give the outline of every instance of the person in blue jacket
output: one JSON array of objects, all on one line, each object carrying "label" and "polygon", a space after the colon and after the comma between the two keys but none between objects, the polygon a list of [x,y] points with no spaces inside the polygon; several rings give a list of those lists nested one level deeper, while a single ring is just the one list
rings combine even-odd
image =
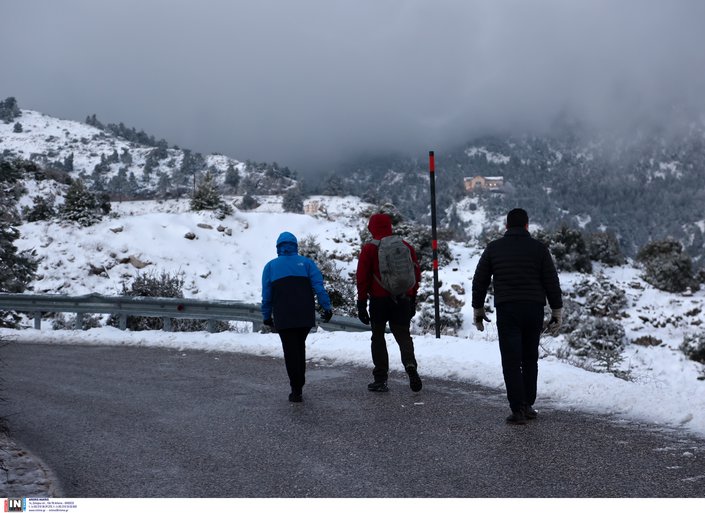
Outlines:
[{"label": "person in blue jacket", "polygon": [[298,254],[298,241],[291,232],[282,232],[276,241],[277,257],[265,265],[262,276],[262,296],[261,311],[264,324],[275,329],[281,338],[287,372],[290,380],[291,390],[289,402],[302,402],[302,390],[305,383],[305,342],[311,328],[316,325],[314,292],[317,297],[319,305],[323,308],[322,321],[329,322],[332,316],[331,302],[323,284],[323,276],[313,260]]}]

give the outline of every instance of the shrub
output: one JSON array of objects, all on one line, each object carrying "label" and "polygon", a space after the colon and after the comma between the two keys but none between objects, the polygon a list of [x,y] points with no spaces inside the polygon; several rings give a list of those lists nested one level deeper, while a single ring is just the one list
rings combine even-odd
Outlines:
[{"label": "shrub", "polygon": [[608,318],[596,318],[592,317],[580,324],[577,330],[566,337],[569,349],[580,359],[571,361],[571,358],[567,358],[569,362],[587,370],[597,372],[608,372],[621,379],[630,380],[630,372],[618,369],[625,358],[622,353],[625,343],[625,333],[623,327],[617,322]]},{"label": "shrub", "polygon": [[593,357],[605,352],[621,352],[625,344],[625,333],[624,329],[620,323],[608,318],[593,317],[582,320],[573,332],[566,337],[569,346],[573,349],[575,354],[579,356],[589,356]]},{"label": "shrub", "polygon": [[588,273],[592,272],[592,266],[586,242],[581,231],[564,225],[553,233],[548,233],[537,231],[534,237],[546,244],[549,248],[553,256],[557,269],[563,271],[572,272],[574,271]]},{"label": "shrub", "polygon": [[260,206],[259,202],[251,195],[247,192],[243,197],[239,205],[239,209],[247,211],[250,210],[254,210]]},{"label": "shrub", "polygon": [[589,235],[587,239],[588,251],[590,259],[611,266],[621,265],[625,263],[625,259],[616,236],[610,232],[596,232]]},{"label": "shrub", "polygon": [[681,243],[672,239],[666,239],[652,242],[640,249],[637,255],[637,261],[643,265],[644,271],[642,278],[648,283],[660,290],[671,292],[682,292],[689,288],[693,290],[699,290],[699,285],[693,274],[691,257],[683,252],[683,247]]},{"label": "shrub", "polygon": [[611,283],[605,276],[601,275],[595,278],[591,277],[587,277],[574,286],[574,292],[578,297],[583,298],[585,307],[591,316],[617,318],[622,310],[627,306],[627,299],[624,290]]},{"label": "shrub", "polygon": [[[163,271],[159,276],[154,271],[136,276],[129,289],[124,282],[122,295],[137,297],[150,297],[183,298],[183,287],[184,281],[183,274],[172,275]],[[162,330],[164,325],[163,319],[158,317],[152,317],[130,316],[127,321],[127,328],[133,331],[154,330]],[[208,322],[204,320],[188,319],[174,319],[172,326],[173,331],[206,331]],[[119,326],[119,316],[112,314],[106,323],[111,326]],[[217,331],[226,331],[230,325],[225,322],[217,322],[216,327]]]},{"label": "shrub", "polygon": [[26,221],[31,222],[42,221],[52,219],[56,214],[56,210],[54,207],[54,198],[52,194],[47,196],[36,196],[32,199],[34,203],[32,207],[23,207],[23,216]]},{"label": "shrub", "polygon": [[330,298],[333,309],[336,313],[353,317],[357,315],[356,303],[357,293],[354,276],[349,274],[347,275],[343,273],[341,268],[335,263],[335,259],[321,249],[320,245],[312,235],[299,240],[299,254],[312,259],[317,265],[323,276],[324,282],[324,286]]},{"label": "shrub", "polygon": [[686,334],[683,339],[680,349],[689,359],[700,363],[705,364],[705,333],[700,333],[696,334]]}]

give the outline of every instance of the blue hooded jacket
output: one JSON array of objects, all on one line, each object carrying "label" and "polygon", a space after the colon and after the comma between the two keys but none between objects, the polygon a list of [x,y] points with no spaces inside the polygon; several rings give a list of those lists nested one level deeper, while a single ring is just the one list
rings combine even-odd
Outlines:
[{"label": "blue hooded jacket", "polygon": [[276,241],[277,257],[265,265],[262,276],[262,296],[261,311],[264,320],[273,318],[275,326],[278,330],[290,328],[311,327],[316,326],[314,291],[320,306],[325,310],[331,310],[331,304],[330,299],[323,285],[323,276],[313,260],[298,254],[298,242],[295,236],[289,232],[282,232]]}]

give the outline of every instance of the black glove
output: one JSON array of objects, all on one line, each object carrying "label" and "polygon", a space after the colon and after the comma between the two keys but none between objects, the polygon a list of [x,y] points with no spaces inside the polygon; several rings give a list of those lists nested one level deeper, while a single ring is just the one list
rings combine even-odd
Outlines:
[{"label": "black glove", "polygon": [[557,309],[552,309],[550,319],[548,323],[547,330],[551,335],[556,336],[559,334],[562,323],[562,309],[561,308]]},{"label": "black glove", "polygon": [[358,300],[357,305],[358,313],[358,317],[361,322],[367,326],[370,322],[370,318],[367,311],[367,301],[363,300]]},{"label": "black glove", "polygon": [[484,307],[479,308],[473,308],[474,316],[474,324],[479,331],[484,331],[484,326],[483,321],[487,322],[491,322],[489,318],[486,315]]},{"label": "black glove", "polygon": [[415,316],[416,312],[416,296],[412,296],[410,299],[410,307],[409,318],[411,319]]},{"label": "black glove", "polygon": [[325,323],[329,322],[331,319],[333,314],[332,310],[324,310],[321,316],[321,320]]},{"label": "black glove", "polygon": [[268,318],[268,319],[263,320],[263,324],[270,327],[274,327],[274,324],[272,318]]}]

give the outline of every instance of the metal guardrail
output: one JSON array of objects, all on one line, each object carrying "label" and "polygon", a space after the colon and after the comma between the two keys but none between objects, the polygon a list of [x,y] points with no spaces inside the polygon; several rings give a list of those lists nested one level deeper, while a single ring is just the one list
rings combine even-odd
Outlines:
[{"label": "metal guardrail", "polygon": [[[259,331],[262,324],[260,305],[244,303],[237,301],[213,300],[209,301],[183,298],[167,298],[120,296],[104,296],[96,293],[79,296],[15,294],[0,293],[0,310],[8,310],[34,313],[34,328],[41,329],[42,314],[49,312],[71,312],[76,314],[75,329],[82,330],[84,314],[113,314],[119,316],[119,328],[124,330],[127,326],[127,318],[131,316],[158,317],[164,319],[164,330],[171,331],[171,319],[184,318],[208,320],[208,332],[216,332],[216,321],[227,321],[231,320],[249,322],[253,323],[253,331]],[[363,324],[358,319],[335,315],[328,323],[318,323],[325,329],[336,331],[368,331],[369,327]]]}]

